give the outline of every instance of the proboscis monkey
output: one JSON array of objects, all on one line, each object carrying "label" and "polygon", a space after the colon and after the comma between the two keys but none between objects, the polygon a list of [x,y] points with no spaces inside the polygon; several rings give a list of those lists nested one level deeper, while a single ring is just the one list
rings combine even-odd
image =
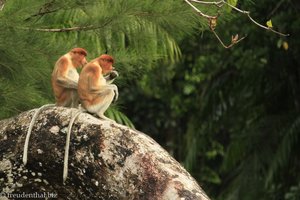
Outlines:
[{"label": "proboscis monkey", "polygon": [[70,52],[60,57],[56,63],[52,75],[52,80],[51,78],[52,88],[54,93],[56,104],[48,104],[43,106],[36,110],[33,116],[28,129],[24,145],[23,160],[24,166],[27,163],[28,147],[30,137],[33,126],[39,113],[46,108],[56,106],[74,107],[78,107],[79,99],[77,93],[77,87],[79,75],[76,69],[86,64],[87,62],[86,58],[87,54],[86,50],[82,48],[73,48]]},{"label": "proboscis monkey", "polygon": [[113,66],[114,59],[110,55],[104,54],[99,57],[88,63],[83,69],[80,75],[78,83],[78,94],[82,104],[82,107],[91,113],[97,114],[101,119],[110,120],[110,119],[104,116],[104,113],[108,108],[114,99],[117,100],[118,96],[118,89],[115,84],[111,84],[114,79],[108,80],[103,76],[109,73],[113,74],[113,76],[118,76],[117,72],[113,70]]},{"label": "proboscis monkey", "polygon": [[52,78],[51,82],[57,106],[72,107],[77,108],[79,104],[79,101],[77,93],[77,87],[78,83],[79,75],[77,71],[77,67],[84,66],[87,62],[86,58],[87,54],[86,50],[79,48],[74,48],[68,53],[62,56],[56,63],[52,74]]},{"label": "proboscis monkey", "polygon": [[[115,98],[115,101],[118,97],[118,90],[117,85],[111,84],[118,75],[117,71],[113,71],[113,67],[112,65],[114,61],[112,57],[108,55],[104,54],[85,65],[81,72],[78,83],[78,94],[80,98],[83,109],[84,109],[91,113],[96,114],[101,118],[107,120],[114,121],[104,116],[104,113]],[[69,124],[68,129],[65,150],[64,160],[63,181],[64,182],[66,181],[68,174],[68,162],[69,152],[70,138],[72,126],[76,118],[82,111],[78,111],[72,118]],[[104,77],[105,74],[109,74]]]}]

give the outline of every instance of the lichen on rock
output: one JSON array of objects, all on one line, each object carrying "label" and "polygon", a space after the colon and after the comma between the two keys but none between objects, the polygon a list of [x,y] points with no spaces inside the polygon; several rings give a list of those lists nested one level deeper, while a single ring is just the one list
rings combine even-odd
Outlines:
[{"label": "lichen on rock", "polygon": [[68,123],[74,109],[59,107],[53,107],[42,112],[35,123],[29,144],[28,162],[25,167],[22,162],[22,155],[26,132],[34,111],[25,112],[13,118],[0,121],[0,192],[11,193],[51,192],[57,194],[59,199],[101,199],[110,200],[117,199],[132,200],[136,199],[151,200],[174,200],[178,199],[205,200],[209,199],[205,193],[191,175],[157,143],[151,138],[145,134],[116,123],[100,120],[86,113],[81,113],[73,125],[70,146],[68,178],[64,186],[62,179],[64,150]]}]

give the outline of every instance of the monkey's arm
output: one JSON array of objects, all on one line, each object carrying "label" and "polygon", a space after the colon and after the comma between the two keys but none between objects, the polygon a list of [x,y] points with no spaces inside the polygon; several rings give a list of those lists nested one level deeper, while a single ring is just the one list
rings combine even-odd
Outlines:
[{"label": "monkey's arm", "polygon": [[76,81],[68,77],[63,76],[59,76],[61,77],[58,77],[56,83],[57,81],[57,84],[63,87],[68,88],[77,89],[78,85],[78,81]]},{"label": "monkey's arm", "polygon": [[78,81],[78,73],[71,69],[70,66],[68,59],[64,58],[63,58],[57,63],[56,82],[57,84],[62,87],[67,88],[77,89]]},{"label": "monkey's arm", "polygon": [[100,86],[95,85],[95,82],[92,77],[89,76],[88,79],[88,88],[90,93],[101,95],[106,94],[107,90],[113,90],[115,93],[115,99],[119,98],[118,97],[118,89],[116,85],[114,84],[100,85]]},{"label": "monkey's arm", "polygon": [[95,84],[96,80],[93,79],[96,79],[90,76],[88,76],[88,89],[89,93],[97,94],[102,92],[101,85],[100,87]]}]

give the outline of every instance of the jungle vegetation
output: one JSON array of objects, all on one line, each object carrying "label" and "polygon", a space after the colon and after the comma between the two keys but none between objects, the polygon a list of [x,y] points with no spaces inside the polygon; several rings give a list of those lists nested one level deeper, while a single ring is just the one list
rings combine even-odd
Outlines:
[{"label": "jungle vegetation", "polygon": [[115,82],[119,87],[120,97],[118,102],[110,108],[106,114],[120,123],[133,127],[150,135],[184,165],[213,200],[251,200],[255,199],[286,200],[295,200],[300,198],[300,113],[300,47],[300,2],[295,0],[264,0],[226,1],[237,8],[250,11],[252,18],[269,27],[291,35],[286,37],[261,28],[252,22],[245,14],[239,13],[227,6],[220,7],[201,5],[196,6],[204,12],[211,15],[219,13],[215,30],[223,41],[230,41],[232,35],[246,36],[242,41],[228,49],[224,48],[213,33],[207,19],[196,14],[186,2],[178,0],[117,0],[113,1],[97,0],[1,0],[0,5],[0,119],[11,117],[19,113],[54,101],[50,83],[50,75],[56,60],[74,47],[82,47],[88,50],[88,59],[90,60],[105,52],[114,56],[116,60],[115,66],[121,75]]}]

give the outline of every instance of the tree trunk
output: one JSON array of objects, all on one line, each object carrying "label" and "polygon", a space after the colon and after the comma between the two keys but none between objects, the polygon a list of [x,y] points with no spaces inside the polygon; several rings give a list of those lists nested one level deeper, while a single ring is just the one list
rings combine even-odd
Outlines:
[{"label": "tree trunk", "polygon": [[120,199],[129,200],[133,199],[154,200],[174,200],[178,199],[193,200],[197,199],[205,200],[209,199],[197,183],[184,168],[150,137],[138,131],[116,123],[100,120],[87,113],[80,114],[75,121],[72,130],[70,148],[68,178],[64,185],[62,179],[64,152],[67,128],[72,113],[75,113],[76,109],[72,109],[60,107],[55,107],[42,111],[38,117],[33,129],[29,144],[28,155],[28,162],[25,167],[22,163],[22,157],[25,138],[29,123],[34,112],[33,110],[22,113],[16,117],[0,121],[0,194],[9,198],[15,198],[19,195],[45,195],[49,198],[68,199],[100,199],[107,200]]}]

